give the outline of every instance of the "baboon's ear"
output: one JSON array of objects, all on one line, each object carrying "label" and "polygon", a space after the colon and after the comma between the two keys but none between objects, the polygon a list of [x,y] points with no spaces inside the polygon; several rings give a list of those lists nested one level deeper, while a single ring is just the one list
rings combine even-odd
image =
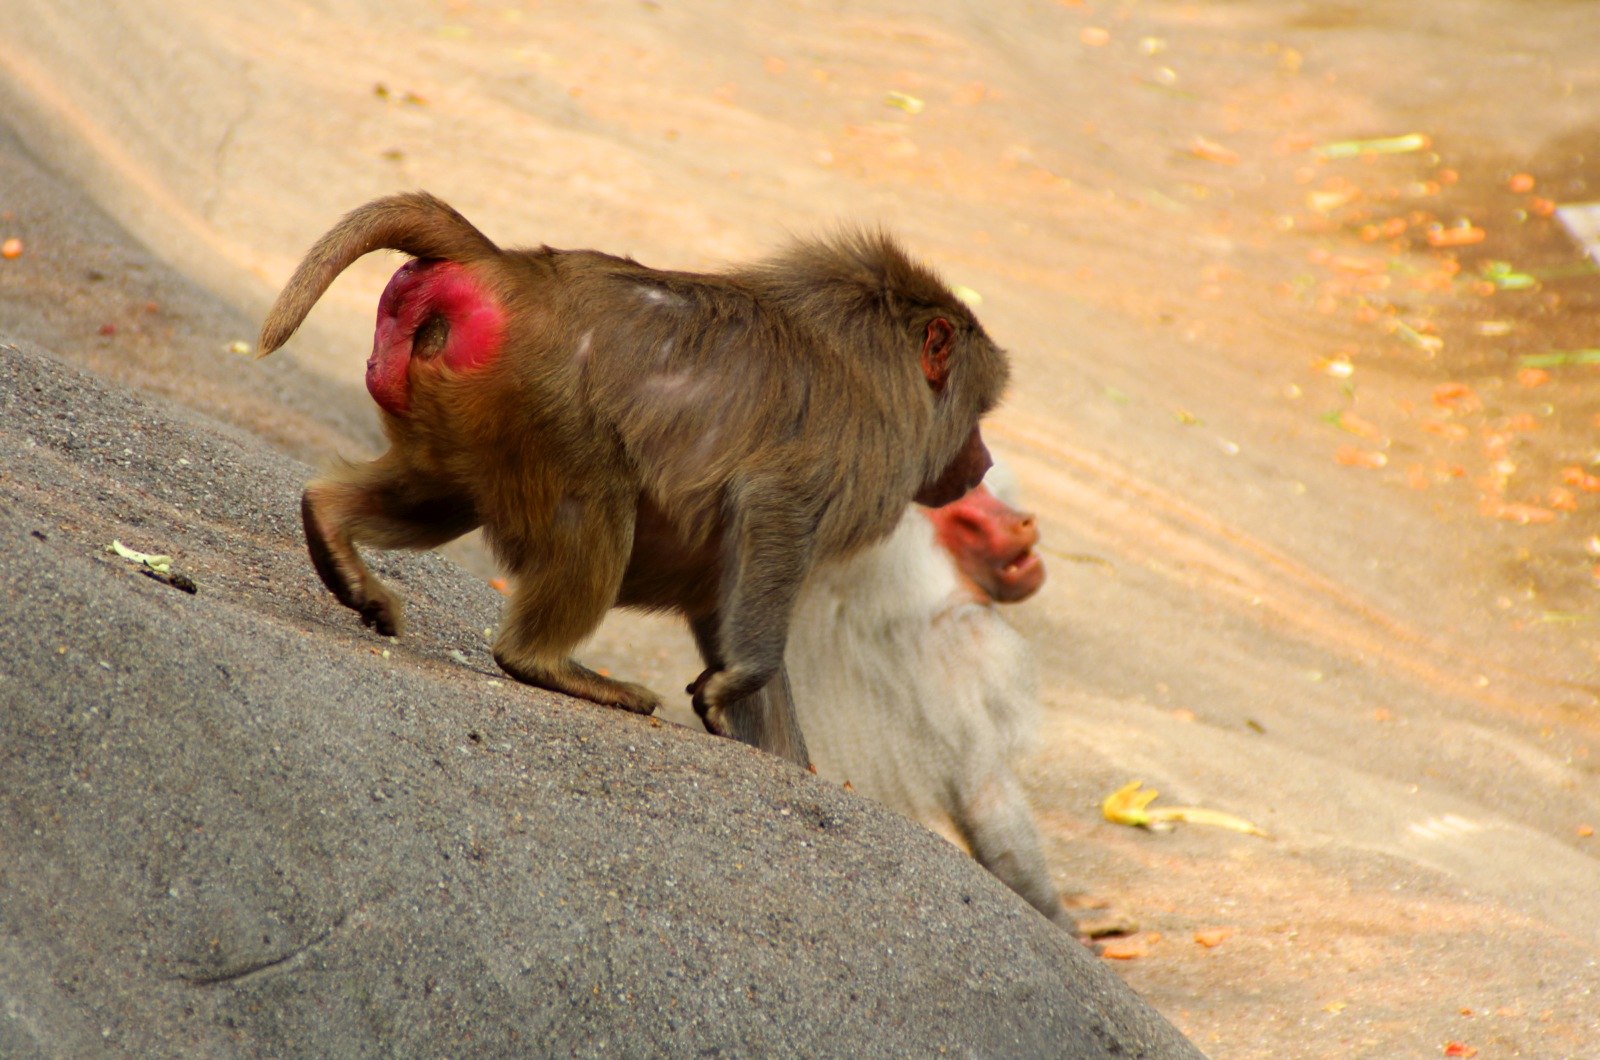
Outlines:
[{"label": "baboon's ear", "polygon": [[947,382],[954,345],[954,327],[946,318],[937,317],[929,322],[921,355],[921,367],[931,389],[936,393],[942,392]]}]

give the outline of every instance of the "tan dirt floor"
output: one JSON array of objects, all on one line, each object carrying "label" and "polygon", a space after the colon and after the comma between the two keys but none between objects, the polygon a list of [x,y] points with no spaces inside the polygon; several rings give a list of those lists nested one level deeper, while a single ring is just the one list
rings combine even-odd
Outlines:
[{"label": "tan dirt floor", "polygon": [[[1600,198],[1600,73],[1590,4],[1512,0],[964,3],[555,3],[418,0],[104,5],[88,0],[12,0],[0,44],[0,107],[29,148],[161,254],[228,300],[258,314],[305,247],[343,211],[381,192],[427,186],[503,242],[597,246],[666,267],[710,267],[845,220],[883,223],[981,298],[985,325],[1015,355],[1015,387],[989,432],[1041,517],[1051,580],[1015,617],[1039,652],[1049,718],[1027,776],[1062,888],[1127,911],[1146,928],[1119,972],[1212,1056],[1590,1056],[1600,1049],[1600,786],[1600,367],[1546,355],[1593,348],[1600,278],[1548,215],[1552,204]],[[359,380],[376,293],[394,262],[371,260],[345,278],[289,354],[341,383]],[[1162,790],[1162,802],[1226,809],[1260,823],[1272,841],[1191,826],[1156,835],[1104,823],[1099,799],[1133,778]],[[609,623],[588,658],[668,691],[693,673],[685,638],[669,622]],[[119,313],[78,291],[85,319],[125,326],[61,351],[130,380],[160,355]],[[65,228],[8,207],[0,187],[0,235],[25,241],[0,282],[25,291]],[[249,403],[251,361],[239,361],[236,397],[199,394],[274,436],[274,406]],[[1322,157],[1317,146],[1413,133],[1429,138],[1421,150]],[[371,431],[327,431],[306,448],[371,445]],[[1192,940],[1208,928],[1232,933],[1210,949]]]}]

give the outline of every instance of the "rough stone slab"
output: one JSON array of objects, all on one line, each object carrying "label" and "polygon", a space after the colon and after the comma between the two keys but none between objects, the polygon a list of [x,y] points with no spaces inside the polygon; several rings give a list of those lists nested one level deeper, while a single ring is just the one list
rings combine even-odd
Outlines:
[{"label": "rough stone slab", "polygon": [[[378,564],[409,598],[411,633],[398,643],[371,636],[321,589],[302,554],[295,500],[308,471],[248,436],[96,381],[33,347],[0,344],[0,907],[0,1055],[204,1055],[682,1054],[1183,1056],[1195,1050],[1081,947],[938,838],[850,794],[736,744],[512,685],[493,668],[482,633],[497,615],[497,595],[436,556],[392,555]],[[114,537],[141,551],[167,553],[199,589],[189,596],[103,551]]]}]

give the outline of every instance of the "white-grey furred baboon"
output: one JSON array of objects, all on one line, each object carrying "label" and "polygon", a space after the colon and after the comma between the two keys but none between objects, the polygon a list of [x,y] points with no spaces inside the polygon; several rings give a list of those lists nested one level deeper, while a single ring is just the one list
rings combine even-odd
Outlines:
[{"label": "white-grey furred baboon", "polygon": [[[1043,579],[1035,522],[980,487],[956,502],[934,510],[908,508],[891,537],[846,559],[819,566],[805,585],[791,623],[787,664],[802,727],[817,771],[940,831],[951,827],[979,862],[1053,921],[1070,929],[1073,924],[1046,869],[1036,826],[1011,762],[1029,743],[1037,722],[1036,677],[1028,644],[1000,615],[996,602],[1021,600],[1036,591]],[[1007,481],[997,468],[989,483]]]}]

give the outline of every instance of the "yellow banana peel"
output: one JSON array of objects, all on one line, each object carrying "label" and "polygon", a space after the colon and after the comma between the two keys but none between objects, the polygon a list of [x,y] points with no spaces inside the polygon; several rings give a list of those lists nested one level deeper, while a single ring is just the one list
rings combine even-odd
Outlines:
[{"label": "yellow banana peel", "polygon": [[143,565],[156,573],[165,574],[170,573],[172,560],[170,556],[150,554],[140,552],[123,545],[119,540],[114,540],[106,551],[112,552],[126,560]]},{"label": "yellow banana peel", "polygon": [[1198,807],[1168,807],[1152,808],[1151,804],[1160,794],[1156,789],[1142,789],[1142,781],[1136,780],[1116,790],[1102,801],[1102,814],[1109,822],[1134,827],[1148,827],[1169,822],[1180,822],[1217,827],[1270,839],[1269,834],[1249,821],[1229,813]]}]

